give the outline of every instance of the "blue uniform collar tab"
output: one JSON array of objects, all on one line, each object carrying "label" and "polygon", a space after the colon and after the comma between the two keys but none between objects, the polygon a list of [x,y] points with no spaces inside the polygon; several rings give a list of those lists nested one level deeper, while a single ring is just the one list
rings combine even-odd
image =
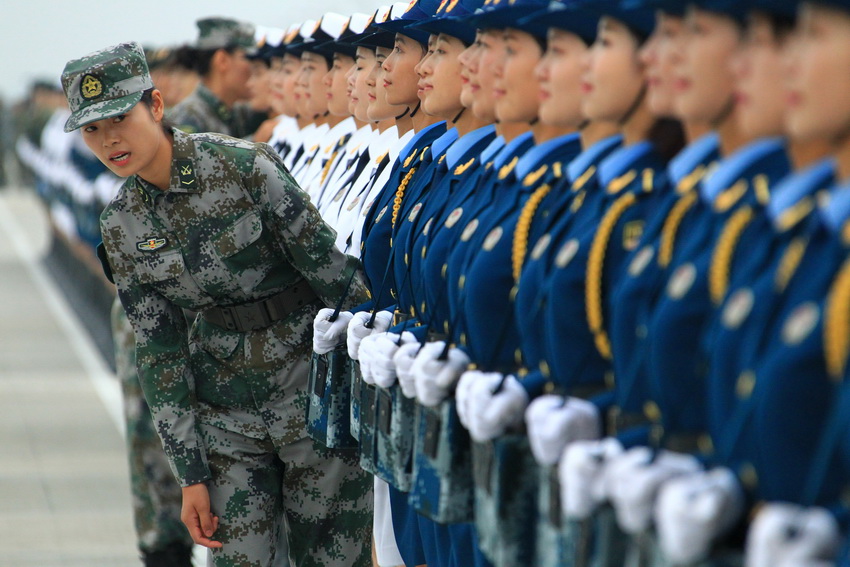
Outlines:
[{"label": "blue uniform collar tab", "polygon": [[824,189],[834,184],[835,162],[833,158],[825,158],[802,170],[786,177],[773,187],[767,209],[767,213],[771,219],[776,219],[786,210],[797,203],[804,197],[820,189]]},{"label": "blue uniform collar tab", "polygon": [[494,159],[496,155],[506,144],[504,137],[500,135],[495,137],[487,147],[482,152],[480,158],[483,165]]},{"label": "blue uniform collar tab", "polygon": [[567,167],[567,177],[572,183],[587,171],[593,165],[597,163],[605,156],[622,143],[622,137],[619,133],[602,139],[592,145],[583,151],[571,161]]},{"label": "blue uniform collar tab", "polygon": [[431,155],[435,157],[438,156],[443,155],[447,150],[458,138],[458,132],[456,128],[449,129],[442,135],[432,142],[431,147]]},{"label": "blue uniform collar tab", "polygon": [[495,130],[495,126],[491,124],[472,131],[463,136],[459,137],[446,152],[446,163],[449,169],[453,169],[469,150],[476,144],[487,136],[492,134]]},{"label": "blue uniform collar tab", "polygon": [[524,154],[517,164],[516,169],[517,178],[522,179],[536,168],[540,164],[544,162],[550,155],[558,149],[569,144],[580,144],[580,136],[578,132],[557,137],[534,146]]},{"label": "blue uniform collar tab", "polygon": [[842,228],[844,224],[850,217],[850,181],[845,181],[831,188],[826,204],[821,207],[820,212],[827,226],[834,232],[839,232]]},{"label": "blue uniform collar tab", "polygon": [[785,144],[782,138],[775,137],[757,140],[740,148],[721,161],[718,166],[703,182],[701,188],[701,194],[707,202],[713,202],[718,195],[744,176],[748,170],[766,160],[774,159],[781,156],[785,160]]},{"label": "blue uniform collar tab", "polygon": [[610,182],[626,173],[632,168],[634,163],[648,154],[655,148],[650,141],[642,141],[631,145],[623,146],[615,150],[600,163],[598,169],[598,176],[601,187],[607,187]]},{"label": "blue uniform collar tab", "polygon": [[705,165],[719,158],[719,135],[715,132],[710,132],[693,141],[677,154],[670,162],[668,166],[668,173],[673,186],[678,185],[680,181],[701,165]]}]

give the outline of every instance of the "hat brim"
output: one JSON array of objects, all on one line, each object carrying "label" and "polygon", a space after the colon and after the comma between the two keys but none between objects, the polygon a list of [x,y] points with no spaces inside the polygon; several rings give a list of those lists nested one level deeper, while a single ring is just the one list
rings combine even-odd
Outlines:
[{"label": "hat brim", "polygon": [[129,112],[141,100],[143,92],[139,91],[125,96],[99,102],[88,106],[72,113],[64,125],[64,131],[68,133],[93,122],[100,120],[114,117]]}]

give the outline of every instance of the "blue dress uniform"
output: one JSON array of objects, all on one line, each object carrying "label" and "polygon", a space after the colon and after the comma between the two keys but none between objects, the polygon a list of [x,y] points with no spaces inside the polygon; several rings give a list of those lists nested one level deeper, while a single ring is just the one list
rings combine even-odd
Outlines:
[{"label": "blue dress uniform", "polygon": [[[838,391],[835,372],[831,372],[825,354],[824,336],[832,336],[825,322],[836,318],[846,306],[828,304],[825,298],[847,256],[850,224],[850,192],[846,185],[834,189],[829,204],[813,214],[805,231],[805,249],[779,267],[774,283],[781,288],[761,330],[742,340],[758,342],[757,353],[735,380],[733,403],[724,416],[714,416],[712,436],[716,451],[715,463],[731,468],[736,474],[751,506],[760,501],[780,501],[829,507],[838,512],[842,510],[841,497],[847,482],[846,470],[819,462],[819,446]],[[818,464],[820,474],[812,474]]]},{"label": "blue dress uniform", "polygon": [[[776,285],[780,267],[784,270],[804,248],[806,239],[806,227],[816,206],[817,196],[834,182],[834,161],[826,159],[804,170],[789,176],[776,185],[764,214],[758,216],[746,227],[741,237],[723,247],[729,250],[724,259],[714,255],[712,273],[728,273],[728,289],[703,339],[702,349],[708,360],[708,406],[710,431],[718,431],[735,400],[734,382],[755,354],[747,351],[758,347],[758,342],[747,338],[765,333],[766,316],[785,286]],[[718,265],[725,260],[726,266]]]},{"label": "blue dress uniform", "polygon": [[[648,319],[663,287],[667,274],[667,268],[675,247],[677,234],[686,230],[681,223],[687,208],[698,197],[696,187],[705,174],[718,159],[718,138],[713,132],[691,143],[672,160],[667,169],[671,187],[675,188],[662,198],[653,219],[649,222],[642,238],[620,279],[614,283],[610,304],[611,316],[610,335],[613,369],[616,380],[616,394],[614,415],[639,415],[649,397],[649,387],[646,366],[647,335],[646,330]],[[627,446],[648,441],[641,431],[633,431],[621,440]]]},{"label": "blue dress uniform", "polygon": [[652,400],[645,405],[643,417],[653,421],[653,440],[675,450],[693,450],[707,427],[705,405],[706,361],[700,354],[700,340],[714,308],[709,292],[709,267],[721,228],[741,207],[749,207],[761,213],[769,198],[770,187],[789,172],[790,167],[783,143],[777,139],[766,139],[749,144],[723,160],[714,172],[702,182],[698,198],[683,221],[689,229],[678,240],[669,269],[669,278],[650,318],[647,331],[649,336],[648,367]]}]

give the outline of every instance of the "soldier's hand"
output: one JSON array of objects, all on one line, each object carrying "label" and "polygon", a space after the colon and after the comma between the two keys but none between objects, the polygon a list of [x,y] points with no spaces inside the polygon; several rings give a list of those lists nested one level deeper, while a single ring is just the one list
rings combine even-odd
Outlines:
[{"label": "soldier's hand", "polygon": [[579,440],[591,440],[600,438],[601,427],[599,413],[595,405],[588,401],[572,397],[566,398],[554,395],[544,395],[534,400],[526,409],[525,416],[530,446],[537,462],[543,465],[555,465],[560,459],[564,449],[569,443]]},{"label": "soldier's hand", "polygon": [[823,507],[805,507],[788,503],[771,503],[763,506],[750,527],[747,539],[745,567],[763,567],[832,565],[841,542],[841,535],[836,519]]},{"label": "soldier's hand", "polygon": [[320,310],[314,320],[313,345],[313,350],[318,354],[325,354],[333,350],[341,341],[345,335],[348,324],[354,315],[349,312],[340,312],[335,320],[331,322],[330,318],[336,310],[325,308]]},{"label": "soldier's hand", "polygon": [[582,520],[589,518],[607,498],[604,476],[605,467],[612,458],[623,452],[623,446],[617,439],[609,437],[594,441],[578,441],[567,445],[559,462],[559,477],[562,488],[561,496],[562,508],[566,516],[573,519]]},{"label": "soldier's hand", "polygon": [[210,504],[209,493],[206,485],[201,483],[182,488],[182,504],[181,519],[186,526],[194,542],[199,545],[210,548],[222,548],[223,544],[212,539],[213,535],[218,530],[219,518],[210,512]]},{"label": "soldier's hand", "polygon": [[625,532],[634,535],[647,531],[651,525],[653,509],[659,489],[665,482],[677,476],[697,472],[701,469],[700,463],[691,455],[663,450],[656,452],[647,447],[635,447],[610,460],[605,472],[608,496],[615,509],[618,523]]},{"label": "soldier's hand", "polygon": [[522,422],[524,412],[528,404],[528,396],[526,391],[515,377],[511,375],[505,376],[500,373],[485,373],[473,383],[467,405],[470,436],[476,441],[483,442],[491,440],[504,434],[508,429],[516,426]]},{"label": "soldier's hand", "polygon": [[675,564],[687,564],[698,561],[707,556],[715,539],[730,529],[743,513],[744,495],[733,472],[725,467],[718,467],[709,471],[679,476],[669,480],[660,488],[654,513],[655,524],[662,552],[668,560]]},{"label": "soldier's hand", "polygon": [[393,356],[393,361],[395,365],[397,378],[404,396],[410,399],[416,398],[415,379],[412,373],[412,367],[416,355],[421,345],[418,340],[412,333],[405,331],[402,335],[402,344]]},{"label": "soldier's hand", "polygon": [[434,341],[426,344],[417,355],[411,369],[414,378],[417,398],[424,406],[435,407],[447,397],[461,375],[467,368],[470,362],[469,358],[462,350],[455,348],[446,349],[446,344],[442,341]]}]

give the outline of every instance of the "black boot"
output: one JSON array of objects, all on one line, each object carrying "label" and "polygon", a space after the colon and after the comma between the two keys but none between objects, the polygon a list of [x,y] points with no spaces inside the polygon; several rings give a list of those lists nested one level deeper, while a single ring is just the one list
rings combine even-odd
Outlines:
[{"label": "black boot", "polygon": [[169,544],[162,549],[150,552],[143,552],[142,556],[145,567],[192,567],[192,547],[179,542],[175,542]]}]

